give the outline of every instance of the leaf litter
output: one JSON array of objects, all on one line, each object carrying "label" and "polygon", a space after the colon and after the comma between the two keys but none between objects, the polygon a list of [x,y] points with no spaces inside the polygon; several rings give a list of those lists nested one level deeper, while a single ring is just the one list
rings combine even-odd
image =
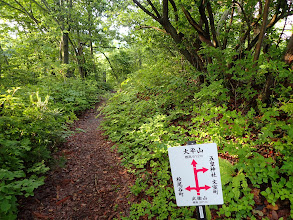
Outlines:
[{"label": "leaf litter", "polygon": [[103,135],[103,131],[97,129],[103,117],[101,114],[97,118],[99,106],[103,103],[99,103],[92,109],[85,111],[73,125],[72,130],[80,131],[69,137],[54,156],[56,160],[64,161],[64,166],[53,169],[49,172],[44,185],[38,188],[33,197],[25,198],[21,198],[18,217],[19,220],[44,219],[91,219],[96,220],[120,218],[123,216],[128,216],[131,204],[137,199],[130,193],[130,186],[134,184],[135,179],[133,175],[129,174],[125,168],[121,165],[119,155],[116,151],[111,149],[114,144]]}]

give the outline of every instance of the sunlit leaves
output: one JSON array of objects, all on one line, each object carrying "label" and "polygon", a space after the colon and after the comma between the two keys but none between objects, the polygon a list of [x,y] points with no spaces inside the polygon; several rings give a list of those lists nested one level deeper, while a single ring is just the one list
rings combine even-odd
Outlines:
[{"label": "sunlit leaves", "polygon": [[92,80],[68,79],[64,82],[56,77],[44,77],[41,79],[35,79],[38,83],[35,85],[24,84],[20,87],[16,88],[7,88],[11,82],[0,86],[0,180],[0,213],[1,219],[15,219],[17,212],[17,196],[32,196],[35,189],[44,183],[44,179],[43,175],[49,170],[48,166],[51,152],[56,149],[57,143],[61,142],[65,136],[71,134],[67,131],[69,122],[70,123],[77,118],[74,112],[83,110],[90,107],[94,103],[98,101],[97,95],[102,92],[104,85]]}]

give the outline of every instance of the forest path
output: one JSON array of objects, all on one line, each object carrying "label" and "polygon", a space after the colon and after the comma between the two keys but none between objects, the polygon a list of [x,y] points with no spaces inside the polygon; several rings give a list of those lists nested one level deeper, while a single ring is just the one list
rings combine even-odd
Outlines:
[{"label": "forest path", "polygon": [[49,172],[44,185],[37,189],[34,197],[22,200],[20,203],[18,219],[23,219],[27,220],[36,219],[97,219],[97,220],[118,218],[122,216],[127,216],[130,206],[128,203],[133,201],[133,197],[130,196],[129,186],[134,183],[134,177],[127,173],[126,169],[120,165],[120,160],[119,156],[116,152],[111,150],[113,143],[108,140],[98,128],[103,116],[96,117],[98,114],[98,107],[104,103],[102,101],[92,109],[85,111],[73,125],[72,130],[78,130],[79,132],[68,138],[66,143],[61,146],[55,157],[60,158],[66,158],[66,162],[64,168],[58,168]]}]

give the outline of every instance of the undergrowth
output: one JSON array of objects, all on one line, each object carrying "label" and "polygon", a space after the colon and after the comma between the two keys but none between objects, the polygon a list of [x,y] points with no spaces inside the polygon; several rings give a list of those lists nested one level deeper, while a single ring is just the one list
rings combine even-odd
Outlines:
[{"label": "undergrowth", "polygon": [[[131,189],[132,193],[140,198],[141,202],[132,205],[130,215],[124,219],[139,219],[143,217],[150,219],[185,219],[194,217],[194,207],[177,207],[176,204],[167,151],[168,148],[183,145],[194,139],[198,144],[216,142],[220,156],[229,154],[228,158],[220,159],[221,174],[224,199],[224,206],[210,206],[217,218],[228,219],[257,219],[259,212],[258,207],[264,203],[274,206],[284,206],[291,210],[291,219],[293,215],[293,159],[292,154],[293,130],[292,105],[293,101],[290,91],[291,87],[285,88],[281,85],[274,88],[275,102],[269,106],[259,102],[255,108],[247,106],[245,102],[241,105],[231,107],[231,97],[222,80],[214,78],[212,82],[198,86],[196,74],[190,74],[186,71],[181,71],[172,65],[164,63],[164,65],[159,64],[151,69],[146,68],[138,72],[122,84],[122,89],[115,94],[104,108],[105,120],[102,125],[110,139],[117,143],[116,147],[123,157],[122,161],[129,171],[137,175],[136,183]],[[246,90],[245,100],[251,98],[254,94]],[[245,85],[237,90],[245,90]],[[262,199],[261,204],[255,197]],[[240,100],[235,98],[234,103]],[[289,72],[284,75],[288,76]]]},{"label": "undergrowth", "polygon": [[90,107],[98,101],[98,95],[103,92],[103,84],[95,81],[70,78],[64,81],[60,81],[53,77],[45,77],[40,79],[32,85],[28,84],[15,88],[8,85],[0,87],[0,194],[0,219],[16,219],[17,215],[17,200],[19,196],[23,196],[27,197],[33,195],[33,191],[38,187],[44,183],[44,175],[49,169],[48,165],[50,161],[51,153],[57,150],[58,146],[70,133],[67,126],[76,119],[76,113]]}]

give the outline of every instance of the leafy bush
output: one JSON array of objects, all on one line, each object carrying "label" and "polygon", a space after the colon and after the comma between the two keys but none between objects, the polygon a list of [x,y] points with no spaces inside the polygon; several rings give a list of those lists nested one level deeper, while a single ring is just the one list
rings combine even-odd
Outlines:
[{"label": "leafy bush", "polygon": [[0,186],[0,215],[1,219],[15,219],[17,214],[17,197],[21,195],[26,197],[31,196],[36,188],[44,183],[44,174],[49,170],[48,165],[51,153],[65,137],[68,123],[76,119],[75,113],[90,107],[94,103],[98,101],[98,95],[103,92],[102,84],[95,81],[74,79],[69,79],[65,81],[60,81],[53,78],[43,78],[35,85],[24,85],[23,87],[7,89],[1,86],[0,101],[0,177],[1,181]]},{"label": "leafy bush", "polygon": [[[255,219],[253,210],[256,206],[252,189],[258,188],[261,194],[268,203],[275,205],[275,203],[287,200],[291,202],[291,217],[293,217],[292,170],[292,164],[293,158],[291,154],[293,141],[292,112],[292,100],[286,92],[292,87],[284,89],[280,84],[274,88],[275,102],[268,107],[259,101],[255,108],[249,106],[249,99],[255,95],[252,90],[245,89],[245,83],[239,83],[239,88],[233,92],[239,93],[240,97],[235,97],[235,93],[231,94],[225,85],[225,81],[217,77],[207,83],[200,86],[196,85],[196,79],[189,73],[179,70],[165,62],[163,65],[152,66],[152,69],[145,68],[123,83],[122,89],[111,98],[108,104],[103,110],[106,119],[102,125],[109,137],[117,143],[116,147],[123,156],[123,164],[139,177],[132,189],[132,193],[142,198],[141,203],[133,204],[129,218],[136,219],[143,217],[162,219],[185,219],[193,216],[194,207],[176,207],[167,152],[167,148],[182,145],[190,140],[194,140],[198,143],[206,143],[213,142],[217,143],[220,153],[229,154],[235,163],[233,166],[225,160],[220,160],[224,198],[225,204],[219,208],[215,207],[219,216],[223,218],[248,218]],[[243,73],[244,69],[235,69],[234,80],[245,81],[247,76]],[[243,103],[232,105],[230,100]],[[262,84],[260,76],[258,83]],[[215,73],[210,75],[215,78]]]}]

